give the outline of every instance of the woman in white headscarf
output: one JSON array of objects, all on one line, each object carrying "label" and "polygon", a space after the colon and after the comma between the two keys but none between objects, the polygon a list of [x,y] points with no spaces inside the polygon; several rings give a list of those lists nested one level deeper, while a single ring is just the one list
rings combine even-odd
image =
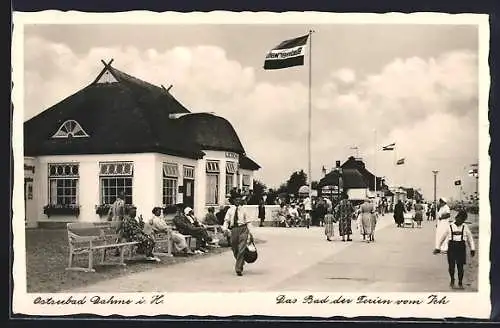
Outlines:
[{"label": "woman in white headscarf", "polygon": [[[439,200],[439,208],[437,214],[437,220],[438,220],[436,228],[436,236],[435,234],[436,242],[436,246],[438,243],[438,239],[439,241],[441,237],[449,228],[449,222],[451,215],[451,211],[448,205],[446,199],[442,197]],[[447,246],[448,246],[446,242],[441,244],[440,251],[444,253],[447,252]]]}]

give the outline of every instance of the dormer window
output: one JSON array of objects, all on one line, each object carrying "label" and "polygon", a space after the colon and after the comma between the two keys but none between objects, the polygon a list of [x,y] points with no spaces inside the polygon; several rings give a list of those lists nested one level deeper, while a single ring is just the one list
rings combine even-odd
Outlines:
[{"label": "dormer window", "polygon": [[74,120],[67,120],[62,124],[58,130],[52,137],[55,138],[62,138],[83,137],[89,137],[89,136],[83,129],[79,123]]}]

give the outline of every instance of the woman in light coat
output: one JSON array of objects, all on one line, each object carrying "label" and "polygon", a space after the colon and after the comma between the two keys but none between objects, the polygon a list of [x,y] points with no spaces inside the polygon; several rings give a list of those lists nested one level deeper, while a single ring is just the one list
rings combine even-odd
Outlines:
[{"label": "woman in light coat", "polygon": [[[361,206],[361,223],[363,234],[363,240],[369,242],[374,241],[374,231],[376,223],[375,210],[373,203],[369,199],[365,199],[365,202]],[[368,239],[365,238],[368,237]]]}]

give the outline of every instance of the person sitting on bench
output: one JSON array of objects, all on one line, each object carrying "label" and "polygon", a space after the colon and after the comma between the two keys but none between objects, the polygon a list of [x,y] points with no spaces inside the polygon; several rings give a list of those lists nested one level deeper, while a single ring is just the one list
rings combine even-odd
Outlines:
[{"label": "person sitting on bench", "polygon": [[151,236],[154,236],[154,233],[165,233],[170,234],[176,253],[184,255],[192,255],[194,254],[190,249],[187,244],[186,240],[184,236],[178,232],[172,230],[172,229],[165,221],[161,216],[162,210],[160,207],[154,207],[152,211],[153,216],[145,223],[144,230],[145,233]]},{"label": "person sitting on bench", "polygon": [[143,231],[144,227],[144,222],[140,216],[139,221],[136,218],[137,211],[135,205],[126,209],[124,217],[117,231],[120,235],[121,239],[128,241],[135,241],[139,243],[137,249],[137,253],[145,255],[148,260],[156,261],[159,262],[160,260],[153,255],[153,251],[155,244],[153,237],[147,234]]},{"label": "person sitting on bench", "polygon": [[188,215],[193,211],[190,207],[186,207],[183,213],[179,210],[173,220],[174,224],[176,228],[181,234],[185,235],[189,235],[193,236],[196,240],[196,249],[202,252],[208,252],[207,243],[212,242],[212,239],[209,235],[206,229],[194,219],[194,216]]}]

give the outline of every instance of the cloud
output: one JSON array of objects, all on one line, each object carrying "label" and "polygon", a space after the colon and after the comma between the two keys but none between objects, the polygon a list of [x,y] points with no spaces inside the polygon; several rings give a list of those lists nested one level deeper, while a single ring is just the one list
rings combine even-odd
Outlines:
[{"label": "cloud", "polygon": [[[432,184],[429,174],[431,167],[442,167],[442,183],[450,185],[460,168],[477,158],[477,91],[478,85],[477,56],[470,52],[457,50],[432,58],[395,58],[379,69],[379,73],[361,77],[353,68],[344,68],[332,72],[326,80],[313,84],[312,137],[313,179],[319,179],[322,165],[333,166],[336,160],[343,160],[354,152],[349,148],[355,145],[360,148],[360,153],[372,168],[376,127],[378,145],[397,141],[399,154],[407,158],[407,170],[411,172],[406,181],[394,176],[393,159],[386,153],[377,154],[377,171],[387,176],[389,181],[419,185],[429,194]],[[299,169],[307,170],[308,93],[306,81],[282,81],[278,83],[266,81],[265,74],[257,75],[257,68],[243,66],[236,58],[229,58],[225,50],[215,46],[176,47],[163,51],[153,48],[142,50],[132,47],[92,48],[89,52],[76,54],[69,47],[36,37],[28,37],[25,43],[25,114],[26,120],[92,82],[102,67],[100,60],[115,58],[114,67],[155,84],[173,85],[172,94],[193,111],[212,111],[228,119],[238,132],[248,154],[263,166],[257,177],[272,187],[286,180],[292,171]],[[443,190],[452,197],[453,188]],[[429,160],[432,156],[442,159]]]},{"label": "cloud", "polygon": [[347,68],[343,68],[336,71],[331,74],[333,78],[343,83],[348,84],[354,83],[356,79],[356,73],[351,69]]}]

